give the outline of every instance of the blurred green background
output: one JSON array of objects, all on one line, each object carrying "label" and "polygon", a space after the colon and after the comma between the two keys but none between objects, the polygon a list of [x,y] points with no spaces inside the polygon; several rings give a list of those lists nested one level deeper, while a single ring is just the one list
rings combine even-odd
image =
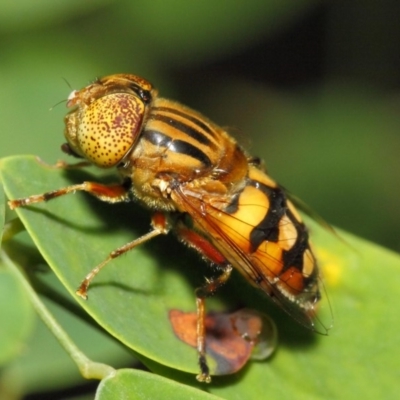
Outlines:
[{"label": "blurred green background", "polygon": [[298,196],[331,223],[396,250],[400,250],[400,186],[398,182],[400,138],[399,95],[400,71],[400,43],[400,2],[364,0],[322,2],[310,0],[184,1],[180,0],[120,1],[37,0],[12,2],[5,0],[0,10],[0,156],[25,153],[38,155],[50,163],[64,157],[58,148],[62,142],[64,103],[50,108],[67,97],[72,88],[80,88],[97,76],[121,72],[138,73],[153,82],[163,96],[174,98],[202,112],[231,131],[250,152],[263,158],[271,175]]},{"label": "blurred green background", "polygon": [[63,118],[66,112],[64,103],[56,104],[66,99],[72,88],[77,89],[99,76],[122,72],[138,74],[153,82],[163,96],[173,98],[198,110],[229,130],[252,154],[263,158],[271,175],[332,224],[400,252],[400,217],[399,153],[400,145],[400,2],[396,0],[377,1],[373,0],[324,1],[308,0],[206,0],[195,2],[176,0],[119,1],[3,0],[0,11],[0,157],[17,154],[36,154],[49,163],[68,158],[59,151],[63,140]]}]

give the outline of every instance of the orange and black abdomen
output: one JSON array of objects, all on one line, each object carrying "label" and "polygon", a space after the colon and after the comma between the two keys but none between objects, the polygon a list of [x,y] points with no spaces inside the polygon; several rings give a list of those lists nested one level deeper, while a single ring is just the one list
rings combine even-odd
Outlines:
[{"label": "orange and black abdomen", "polygon": [[261,288],[271,296],[278,295],[296,303],[302,309],[312,309],[314,304],[318,301],[320,296],[318,288],[318,270],[315,258],[310,247],[307,229],[282,189],[262,171],[255,167],[250,166],[245,186],[241,191],[232,196],[230,203],[222,213],[208,207],[208,212],[210,216],[208,224],[214,228],[213,237],[221,237],[225,240],[218,241],[213,240],[214,244],[232,265],[237,269],[254,285]]}]

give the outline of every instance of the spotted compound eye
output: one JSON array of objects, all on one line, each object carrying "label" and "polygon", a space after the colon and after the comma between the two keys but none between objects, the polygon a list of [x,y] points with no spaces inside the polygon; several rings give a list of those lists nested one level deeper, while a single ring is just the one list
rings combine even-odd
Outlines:
[{"label": "spotted compound eye", "polygon": [[144,113],[144,104],[138,97],[123,93],[114,93],[99,98],[82,111],[78,119],[78,123],[76,127],[76,141],[82,155],[91,162],[100,167],[106,168],[115,166],[123,159],[134,144],[140,132]]}]

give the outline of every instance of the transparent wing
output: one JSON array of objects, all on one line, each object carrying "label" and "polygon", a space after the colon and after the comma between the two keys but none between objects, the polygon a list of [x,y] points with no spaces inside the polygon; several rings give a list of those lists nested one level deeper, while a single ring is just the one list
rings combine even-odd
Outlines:
[{"label": "transparent wing", "polygon": [[[252,249],[248,233],[255,228],[254,223],[241,219],[226,211],[221,210],[221,204],[216,207],[209,203],[201,200],[201,196],[184,192],[178,188],[176,192],[180,202],[196,223],[197,229],[215,245],[233,266],[241,272],[247,280],[267,294],[272,300],[296,321],[310,330],[323,334],[327,334],[331,324],[325,324],[321,321],[316,312],[319,298],[316,297],[314,303],[305,308],[302,299],[301,293],[295,297],[288,296],[281,288],[280,283],[283,284],[281,276],[274,272],[277,266],[283,266],[284,260],[276,255],[273,247],[265,245],[258,248],[257,252],[253,253],[244,250],[245,248]],[[262,204],[249,203],[240,205],[240,207],[263,207],[266,213],[267,207]],[[323,292],[325,291],[319,276],[317,276],[318,285]],[[276,245],[284,247],[284,244],[278,241]],[[288,218],[285,223],[292,224]]]}]

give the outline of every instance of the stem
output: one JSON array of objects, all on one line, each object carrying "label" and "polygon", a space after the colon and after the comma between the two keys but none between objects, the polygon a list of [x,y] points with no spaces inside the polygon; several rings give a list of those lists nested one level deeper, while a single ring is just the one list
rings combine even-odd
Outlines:
[{"label": "stem", "polygon": [[59,324],[43,303],[40,298],[33,289],[25,275],[17,265],[11,260],[7,254],[3,251],[0,256],[5,265],[22,283],[30,299],[33,306],[40,317],[62,346],[76,364],[82,376],[87,379],[98,379],[100,380],[110,375],[115,373],[115,369],[105,364],[95,362],[89,359],[75,344]]}]

